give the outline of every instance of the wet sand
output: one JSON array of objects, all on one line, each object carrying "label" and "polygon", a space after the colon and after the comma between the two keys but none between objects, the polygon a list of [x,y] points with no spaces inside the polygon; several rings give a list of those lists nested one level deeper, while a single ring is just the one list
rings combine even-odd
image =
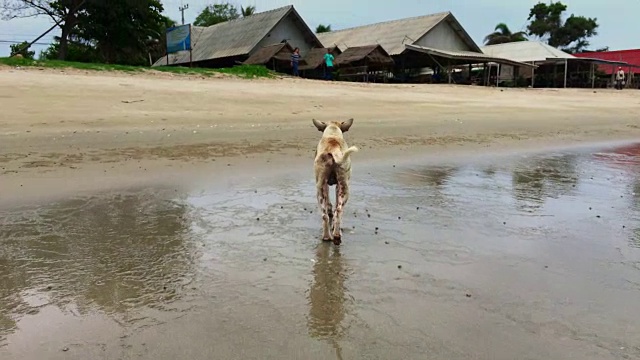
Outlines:
[{"label": "wet sand", "polygon": [[342,359],[355,358],[384,359],[632,359],[640,357],[640,316],[638,301],[640,284],[640,145],[623,152],[610,148],[569,150],[524,155],[410,163],[355,163],[352,199],[346,212],[344,244],[338,248],[319,242],[320,229],[311,180],[293,173],[261,177],[232,184],[201,184],[186,191],[168,187],[133,188],[75,197],[41,206],[6,209],[0,214],[2,239],[0,353],[2,359],[173,358],[261,359],[268,358]]},{"label": "wet sand", "polygon": [[[334,84],[283,79],[254,81],[65,73],[1,70],[0,100],[11,116],[3,118],[0,139],[0,359],[176,359],[334,359],[632,359],[640,357],[640,228],[640,153],[639,146],[591,145],[592,141],[639,138],[639,107],[631,92],[539,91],[447,87]],[[347,141],[363,149],[354,158],[352,195],[344,221],[344,243],[339,248],[320,242],[320,222],[312,184],[310,160],[319,133],[312,128],[310,118],[356,117]],[[552,147],[570,144],[587,144],[580,148]]]}]

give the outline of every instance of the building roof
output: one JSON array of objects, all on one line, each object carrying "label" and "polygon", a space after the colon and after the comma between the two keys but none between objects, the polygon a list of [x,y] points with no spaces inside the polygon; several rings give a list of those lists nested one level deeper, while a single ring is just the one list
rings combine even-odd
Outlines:
[{"label": "building roof", "polygon": [[516,42],[485,46],[481,48],[484,53],[490,56],[498,57],[526,63],[537,62],[545,62],[551,59],[573,59],[574,56],[542,42],[536,41],[519,41],[521,42]]},{"label": "building roof", "polygon": [[360,61],[366,59],[373,64],[384,65],[393,65],[394,61],[384,49],[379,45],[370,45],[368,46],[354,47],[348,48],[341,54],[335,58],[335,64],[338,66]]},{"label": "building roof", "polygon": [[[319,40],[304,22],[293,6],[289,5],[284,7],[232,20],[206,27],[192,26],[192,61],[196,62],[238,56],[248,55],[267,35],[277,25],[285,18],[291,14],[298,18],[308,36],[320,46]],[[169,64],[189,63],[190,55],[187,51],[169,55]],[[155,62],[154,66],[168,64],[165,56]]]},{"label": "building roof", "polygon": [[444,21],[448,21],[460,35],[470,49],[481,51],[469,35],[455,18],[450,11],[441,13],[384,22],[346,29],[323,33],[317,35],[320,40],[325,47],[332,46],[337,46],[343,51],[350,47],[373,45],[379,44],[392,56],[401,54],[405,49],[404,45],[407,43],[412,44],[416,42],[427,34],[439,24]]},{"label": "building roof", "polygon": [[244,61],[244,64],[257,65],[264,65],[273,59],[287,61],[291,61],[291,55],[294,50],[288,43],[284,42],[265,46],[259,49],[251,55],[248,59]]},{"label": "building roof", "polygon": [[609,62],[610,65],[599,66],[598,69],[609,75],[616,71],[617,67],[611,65],[619,65],[625,67],[633,67],[636,72],[640,65],[640,49],[631,49],[629,50],[608,51],[598,52],[590,52],[575,54],[575,57],[580,58],[597,59],[603,62]]},{"label": "building roof", "polygon": [[[299,69],[302,70],[310,70],[315,69],[324,64],[324,56],[327,52],[327,48],[312,48],[302,57]],[[341,54],[340,48],[335,47],[330,48],[332,54],[336,57]]]},{"label": "building roof", "polygon": [[496,63],[530,68],[534,66],[530,63],[515,61],[511,59],[492,56],[486,54],[467,51],[453,51],[436,49],[427,47],[407,44],[405,46],[407,49],[432,55],[456,60],[483,62],[491,63],[492,62]]}]

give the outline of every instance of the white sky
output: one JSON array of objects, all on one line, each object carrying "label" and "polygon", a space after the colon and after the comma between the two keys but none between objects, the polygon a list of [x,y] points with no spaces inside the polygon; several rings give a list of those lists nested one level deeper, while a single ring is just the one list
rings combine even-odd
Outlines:
[{"label": "white sky", "polygon": [[[480,46],[485,35],[492,32],[497,23],[506,22],[513,31],[525,30],[529,10],[538,0],[519,0],[515,1],[495,0],[397,0],[394,6],[391,1],[380,1],[373,5],[371,0],[231,0],[237,5],[255,5],[259,12],[287,5],[293,4],[312,30],[319,24],[331,24],[333,30],[372,23],[445,11],[451,11]],[[600,25],[599,35],[591,40],[592,48],[609,46],[611,50],[622,49],[640,48],[640,42],[636,34],[640,33],[640,22],[637,17],[640,12],[640,0],[610,0],[606,1],[584,0],[562,0],[568,7],[568,13],[597,18]],[[16,41],[33,40],[53,24],[47,17],[27,19],[0,20],[0,56],[8,56],[10,44],[5,41]],[[223,0],[163,0],[166,15],[177,21],[181,19],[178,7],[184,3],[190,4],[185,13],[185,23],[192,22],[200,11],[208,4]],[[50,43],[58,31],[54,30],[38,42]],[[46,45],[32,47],[38,54]]]}]

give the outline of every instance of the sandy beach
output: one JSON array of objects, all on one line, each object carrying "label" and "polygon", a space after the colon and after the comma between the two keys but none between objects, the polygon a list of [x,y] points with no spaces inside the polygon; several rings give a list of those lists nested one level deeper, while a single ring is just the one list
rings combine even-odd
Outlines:
[{"label": "sandy beach", "polygon": [[[422,359],[640,359],[640,320],[637,301],[640,289],[640,151],[632,143],[640,138],[640,99],[636,91],[557,89],[504,89],[458,86],[335,83],[286,78],[246,80],[223,76],[213,78],[155,73],[133,74],[0,67],[0,256],[0,358],[5,359]],[[361,148],[354,156],[353,195],[345,213],[343,246],[320,243],[320,223],[312,182],[312,158],[320,133],[312,126],[311,119],[356,119],[346,141]]]},{"label": "sandy beach", "polygon": [[[635,139],[640,133],[640,102],[635,91],[497,89],[478,87],[333,83],[295,79],[244,80],[224,77],[215,79],[156,73],[131,75],[127,74],[38,69],[14,69],[5,67],[0,72],[0,103],[3,109],[0,138],[0,161],[4,192],[16,195],[27,181],[64,177],[97,179],[139,175],[148,178],[148,172],[196,163],[207,163],[225,174],[229,173],[228,164],[234,165],[232,174],[257,166],[271,169],[293,166],[292,161],[308,162],[319,135],[311,123],[312,117],[320,120],[354,118],[356,122],[348,140],[362,149],[365,159],[406,157],[414,155],[523,149],[606,140]],[[68,185],[74,191],[97,185],[63,181],[56,190],[62,193]],[[52,192],[38,183],[30,187],[44,190],[28,194],[38,196]]]}]

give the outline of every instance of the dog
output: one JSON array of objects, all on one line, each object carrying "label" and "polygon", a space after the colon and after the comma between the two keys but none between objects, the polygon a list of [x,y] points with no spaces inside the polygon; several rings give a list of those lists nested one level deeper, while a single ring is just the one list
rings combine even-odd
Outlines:
[{"label": "dog", "polygon": [[[353,118],[343,122],[337,121],[323,122],[313,119],[314,126],[323,133],[317,147],[314,162],[314,167],[316,186],[317,200],[322,215],[323,241],[332,241],[336,245],[340,245],[342,237],[341,228],[342,217],[344,208],[349,199],[349,186],[351,175],[351,166],[350,155],[358,150],[356,146],[347,147],[343,134],[349,130],[353,124]],[[336,185],[336,205],[334,214],[329,195],[329,187]],[[333,224],[333,229],[329,228]]]}]

